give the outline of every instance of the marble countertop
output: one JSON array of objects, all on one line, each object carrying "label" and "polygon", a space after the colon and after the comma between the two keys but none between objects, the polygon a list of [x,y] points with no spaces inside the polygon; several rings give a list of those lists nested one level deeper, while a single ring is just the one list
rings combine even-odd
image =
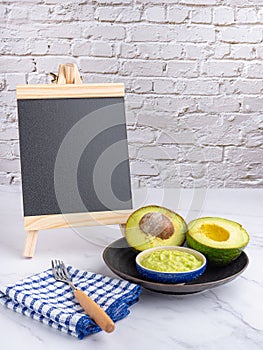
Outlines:
[{"label": "marble countertop", "polygon": [[[0,306],[0,322],[1,348],[9,350],[18,349],[51,350],[59,348],[64,350],[71,349],[113,350],[120,349],[158,349],[233,350],[257,350],[262,349],[263,337],[263,269],[263,241],[262,218],[263,190],[255,189],[164,189],[143,189],[134,192],[134,207],[150,204],[159,204],[174,209],[188,221],[195,217],[206,216],[219,216],[240,222],[250,234],[251,240],[246,249],[250,262],[246,271],[232,282],[203,293],[185,296],[175,296],[158,294],[144,289],[139,302],[131,307],[130,315],[117,323],[115,332],[110,334],[101,332],[81,340],[62,333],[40,323]],[[7,187],[3,185],[0,189],[0,220],[1,224],[0,243],[0,284],[4,285],[49,268],[51,258],[61,258],[67,263],[79,268],[116,277],[103,262],[102,253],[105,247],[112,241],[122,236],[118,226],[90,227],[40,231],[35,257],[31,259],[23,259],[22,254],[25,237],[23,226],[21,190],[19,186]]]}]

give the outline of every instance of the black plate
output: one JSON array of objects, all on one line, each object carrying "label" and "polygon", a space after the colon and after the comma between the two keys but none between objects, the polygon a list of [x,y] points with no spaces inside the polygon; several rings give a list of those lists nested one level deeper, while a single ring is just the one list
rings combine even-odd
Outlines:
[{"label": "black plate", "polygon": [[247,255],[243,252],[235,261],[224,267],[213,267],[208,264],[207,268],[204,274],[194,281],[183,284],[177,284],[159,283],[148,280],[137,271],[135,263],[136,252],[129,247],[125,238],[118,239],[120,240],[115,241],[105,248],[103,254],[103,258],[107,266],[117,275],[131,282],[137,283],[145,288],[156,292],[170,294],[190,294],[204,291],[224,284],[233,280],[245,270],[249,261]]}]

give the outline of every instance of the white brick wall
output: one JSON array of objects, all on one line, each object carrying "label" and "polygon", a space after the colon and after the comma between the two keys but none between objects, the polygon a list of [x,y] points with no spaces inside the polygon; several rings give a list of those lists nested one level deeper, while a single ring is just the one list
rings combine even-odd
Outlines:
[{"label": "white brick wall", "polygon": [[217,187],[263,187],[263,80],[263,0],[81,0],[9,0],[0,3],[1,38],[0,49],[0,183],[20,183],[20,172],[15,88],[17,84],[50,83],[49,71],[57,71],[60,62],[76,62],[86,82],[124,82],[126,87],[126,108],[132,180],[133,186],[148,186]]}]

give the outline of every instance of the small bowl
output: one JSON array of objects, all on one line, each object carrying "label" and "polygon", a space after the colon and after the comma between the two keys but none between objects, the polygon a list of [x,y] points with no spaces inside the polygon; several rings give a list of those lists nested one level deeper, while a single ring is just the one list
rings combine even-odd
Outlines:
[{"label": "small bowl", "polygon": [[[203,274],[206,268],[207,262],[205,256],[201,253],[193,249],[177,246],[168,246],[164,247],[162,246],[153,248],[147,249],[139,253],[136,257],[136,265],[138,272],[148,279],[154,281],[165,283],[182,283],[189,282],[197,278],[202,274]],[[147,255],[156,250],[173,250],[182,251],[193,255],[202,262],[202,265],[196,269],[190,271],[184,272],[162,272],[146,268],[146,267],[142,266],[140,262],[145,255]]]}]

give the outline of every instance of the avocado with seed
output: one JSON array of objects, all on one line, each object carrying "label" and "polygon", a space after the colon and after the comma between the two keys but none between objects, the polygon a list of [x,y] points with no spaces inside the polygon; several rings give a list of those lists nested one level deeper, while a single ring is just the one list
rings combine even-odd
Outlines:
[{"label": "avocado with seed", "polygon": [[140,208],[132,213],[128,218],[125,229],[125,234],[128,244],[137,251],[142,251],[146,249],[161,246],[170,246],[181,245],[184,243],[187,230],[187,226],[183,218],[179,215],[171,210],[160,206],[151,205]]},{"label": "avocado with seed", "polygon": [[226,265],[238,258],[242,251],[249,242],[249,236],[245,229],[238,223],[227,219],[215,217],[204,217],[191,221],[188,225],[188,231],[186,235],[186,238],[188,246],[203,253],[208,259],[211,264],[221,266]]}]

